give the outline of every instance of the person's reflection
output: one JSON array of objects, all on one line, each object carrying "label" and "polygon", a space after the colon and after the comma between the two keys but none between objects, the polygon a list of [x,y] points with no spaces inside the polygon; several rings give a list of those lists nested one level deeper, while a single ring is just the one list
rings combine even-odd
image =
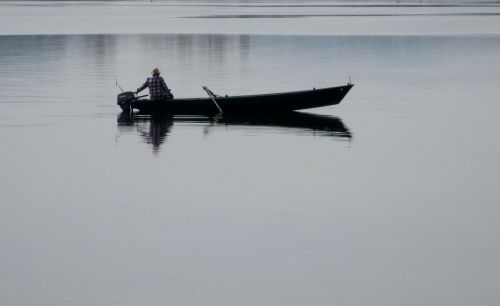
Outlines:
[{"label": "person's reflection", "polygon": [[152,145],[153,154],[159,154],[162,145],[166,140],[172,128],[174,120],[172,115],[160,115],[146,116],[132,115],[128,112],[123,112],[118,115],[117,122],[120,130],[124,131],[135,126],[138,133],[143,139],[145,143]]},{"label": "person's reflection", "polygon": [[173,115],[159,115],[157,116],[151,116],[149,123],[149,131],[140,131],[141,136],[145,139],[145,142],[152,145],[152,149],[154,154],[159,154],[161,146],[165,141],[170,132],[173,125]]}]

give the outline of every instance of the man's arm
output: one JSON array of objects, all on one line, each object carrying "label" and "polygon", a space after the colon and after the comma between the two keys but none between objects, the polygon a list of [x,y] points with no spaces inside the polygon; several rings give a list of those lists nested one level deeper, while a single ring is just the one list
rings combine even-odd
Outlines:
[{"label": "man's arm", "polygon": [[168,88],[165,81],[164,80],[162,76],[161,79],[161,85],[162,89],[166,92],[168,92]]},{"label": "man's arm", "polygon": [[149,79],[147,79],[143,84],[143,85],[136,90],[136,93],[138,93],[145,89],[147,86],[148,88],[148,83]]}]

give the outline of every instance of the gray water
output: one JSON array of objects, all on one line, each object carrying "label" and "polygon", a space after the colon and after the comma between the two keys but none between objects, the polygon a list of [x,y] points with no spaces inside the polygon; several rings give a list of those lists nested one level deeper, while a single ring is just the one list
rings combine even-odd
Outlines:
[{"label": "gray water", "polygon": [[[47,31],[44,35],[20,35],[11,27],[0,39],[0,305],[498,305],[500,301],[500,188],[500,119],[500,34],[474,35],[455,29],[438,29],[439,35],[415,34],[410,25],[382,35],[372,35],[368,25],[356,28],[353,35],[307,35],[289,30],[283,35],[248,33],[189,33],[192,28],[155,34],[125,34],[128,25],[123,24],[120,33],[94,34],[81,27],[72,34]],[[124,89],[133,90],[141,84],[153,66],[158,66],[177,98],[203,96],[202,84],[221,94],[246,94],[285,91],[341,85],[351,79],[355,86],[338,106],[309,110],[292,118],[240,118],[187,116],[129,117],[117,108],[115,78]],[[456,18],[484,20],[479,16],[410,17],[436,25]],[[0,5],[0,15],[5,9],[30,10],[38,6]],[[40,6],[54,18],[65,6]],[[278,28],[291,21],[271,17],[266,21]],[[353,17],[391,24],[390,17]],[[208,16],[215,7],[189,7]],[[251,17],[233,20],[245,27]],[[320,22],[336,24],[339,18],[329,17]],[[490,22],[500,23],[499,17],[484,16]],[[266,7],[251,9],[270,15]],[[97,11],[98,4],[88,4],[88,9]],[[72,3],[69,10],[85,8]],[[105,11],[123,3],[106,6]],[[57,25],[47,18],[43,23]]]}]

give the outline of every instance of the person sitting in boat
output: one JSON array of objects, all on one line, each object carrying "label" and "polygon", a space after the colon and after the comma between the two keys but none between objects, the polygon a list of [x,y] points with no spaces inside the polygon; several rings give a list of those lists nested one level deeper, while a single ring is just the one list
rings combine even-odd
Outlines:
[{"label": "person sitting in boat", "polygon": [[152,76],[147,78],[143,85],[137,89],[136,94],[137,94],[143,90],[147,87],[149,88],[150,96],[150,100],[158,100],[173,99],[173,96],[170,90],[167,86],[164,80],[160,75],[160,72],[158,68],[154,68],[152,71]]}]

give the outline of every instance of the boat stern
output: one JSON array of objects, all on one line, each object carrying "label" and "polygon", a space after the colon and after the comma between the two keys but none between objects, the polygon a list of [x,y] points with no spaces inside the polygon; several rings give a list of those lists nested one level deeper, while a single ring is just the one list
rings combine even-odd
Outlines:
[{"label": "boat stern", "polygon": [[123,111],[129,111],[131,106],[131,104],[135,99],[134,93],[130,91],[126,92],[123,92],[118,94],[117,97],[117,105],[119,105]]}]

